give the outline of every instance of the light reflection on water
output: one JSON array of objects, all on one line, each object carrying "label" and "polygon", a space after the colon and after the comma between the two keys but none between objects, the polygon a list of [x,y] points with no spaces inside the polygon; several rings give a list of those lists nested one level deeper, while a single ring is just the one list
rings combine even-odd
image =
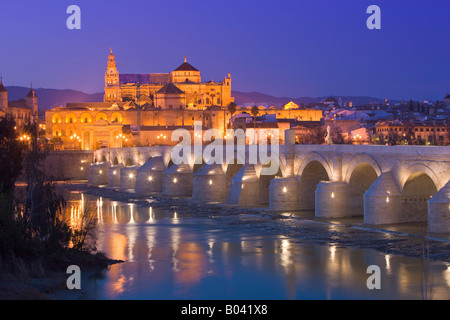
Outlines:
[{"label": "light reflection on water", "polygon": [[[180,218],[177,212],[171,212],[147,206],[143,207],[100,199],[95,200],[99,227],[97,234],[97,248],[111,258],[126,261],[125,263],[114,265],[84,286],[85,299],[421,299],[422,260],[392,255],[386,255],[369,249],[341,248],[335,245],[325,246],[305,244],[267,229],[240,224],[234,225],[226,228],[215,221],[207,218]],[[431,263],[433,299],[450,299],[450,267],[442,263]],[[381,290],[369,290],[365,284],[370,275],[366,273],[368,265],[378,265],[381,269]],[[85,206],[88,196],[77,194],[79,200],[70,202],[72,212],[78,212],[80,206]],[[71,214],[75,221],[79,215]]]}]

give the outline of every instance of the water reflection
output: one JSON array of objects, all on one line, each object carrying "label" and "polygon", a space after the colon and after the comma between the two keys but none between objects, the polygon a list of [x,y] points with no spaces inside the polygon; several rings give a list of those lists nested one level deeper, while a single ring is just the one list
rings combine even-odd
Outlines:
[{"label": "water reflection", "polygon": [[[90,203],[94,203],[99,226],[97,234],[97,247],[109,257],[126,261],[122,264],[112,265],[101,277],[94,280],[86,290],[86,299],[420,299],[423,276],[421,260],[384,254],[375,251],[339,247],[335,245],[323,246],[302,243],[294,238],[283,236],[267,229],[238,223],[228,228],[213,220],[205,218],[181,218],[176,211],[165,211],[159,208],[114,202],[106,199],[94,199],[78,194],[76,200],[70,202],[71,222],[76,223]],[[431,263],[433,299],[450,299],[450,266],[440,263]],[[378,265],[382,271],[381,290],[368,290],[366,286],[368,275],[366,271],[369,265]]]}]

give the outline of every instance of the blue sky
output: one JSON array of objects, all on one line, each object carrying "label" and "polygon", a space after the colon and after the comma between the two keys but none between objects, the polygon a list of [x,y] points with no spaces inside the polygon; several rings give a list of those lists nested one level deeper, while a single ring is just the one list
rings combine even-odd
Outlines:
[{"label": "blue sky", "polygon": [[[277,96],[292,96],[361,95],[395,99],[442,99],[446,92],[450,92],[450,0],[307,0],[281,0],[275,1],[257,0],[237,0],[223,1],[189,0],[158,1],[140,0],[118,1],[108,0],[48,0],[44,1],[22,0],[0,0],[0,72],[6,85],[28,86],[31,80],[34,87],[76,89],[91,93],[103,91],[107,55],[111,46],[116,56],[119,72],[126,73],[170,72],[182,63],[186,54],[190,63],[201,71],[203,80],[222,80],[227,73],[232,73],[232,89],[247,92],[257,91]],[[370,30],[366,28],[367,7],[374,4],[381,8],[381,30]],[[67,7],[74,4],[81,8],[81,30],[67,30]]]}]

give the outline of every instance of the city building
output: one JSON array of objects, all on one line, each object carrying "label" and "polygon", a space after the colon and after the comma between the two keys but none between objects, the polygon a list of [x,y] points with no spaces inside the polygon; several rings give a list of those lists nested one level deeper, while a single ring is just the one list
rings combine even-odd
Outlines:
[{"label": "city building", "polygon": [[404,140],[409,143],[410,142],[414,144],[426,144],[445,145],[449,144],[450,139],[449,132],[450,126],[444,121],[405,122],[404,122],[397,120],[393,121],[378,122],[375,126],[374,132],[378,138],[388,140],[393,138],[399,140],[399,141]]},{"label": "city building", "polygon": [[3,80],[4,79],[0,78],[0,117],[9,114],[13,117],[18,128],[29,121],[33,121],[38,119],[38,99],[35,90],[31,87],[26,97],[15,101],[9,101],[8,96],[8,92],[3,84]]}]

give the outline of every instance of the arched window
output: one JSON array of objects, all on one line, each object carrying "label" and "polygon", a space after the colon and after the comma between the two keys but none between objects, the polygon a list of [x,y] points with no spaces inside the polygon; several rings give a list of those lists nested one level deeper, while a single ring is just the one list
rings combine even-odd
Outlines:
[{"label": "arched window", "polygon": [[54,124],[58,124],[62,123],[62,119],[60,114],[56,113],[52,116],[52,123]]},{"label": "arched window", "polygon": [[65,133],[66,131],[66,136],[69,137],[70,137],[77,133],[76,132],[75,127],[71,124],[69,124],[66,128]]},{"label": "arched window", "polygon": [[81,123],[90,123],[92,122],[92,118],[90,114],[88,113],[84,113],[82,114],[81,114],[80,118]]},{"label": "arched window", "polygon": [[76,115],[74,113],[70,113],[66,115],[65,120],[66,123],[76,123]]},{"label": "arched window", "polygon": [[100,112],[96,114],[95,120],[98,121],[101,119],[102,119],[106,121],[107,121],[107,115],[105,113],[101,112]]},{"label": "arched window", "polygon": [[123,118],[122,119],[122,114],[118,112],[116,112],[111,115],[111,122],[120,123],[122,122]]},{"label": "arched window", "polygon": [[52,136],[57,137],[61,136],[61,129],[60,125],[54,125],[52,128]]}]

